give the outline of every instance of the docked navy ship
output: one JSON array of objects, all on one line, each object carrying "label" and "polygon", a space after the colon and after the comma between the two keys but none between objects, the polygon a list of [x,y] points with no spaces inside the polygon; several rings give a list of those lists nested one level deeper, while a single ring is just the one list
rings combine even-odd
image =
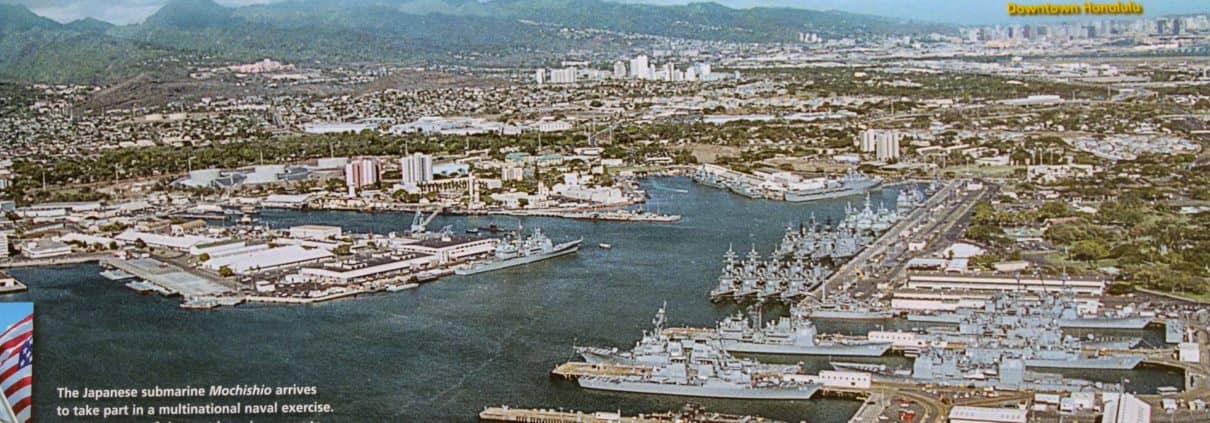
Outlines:
[{"label": "docked navy ship", "polygon": [[805,202],[836,198],[862,194],[881,185],[881,179],[850,170],[838,178],[819,178],[798,183],[788,189],[783,196],[785,200],[791,202]]},{"label": "docked navy ship", "polygon": [[[762,364],[755,361],[735,358],[719,347],[719,343],[698,339],[674,339],[663,334],[664,312],[662,307],[653,321],[655,328],[653,332],[645,334],[633,350],[624,352],[614,349],[592,348],[577,348],[577,352],[597,370],[606,370],[577,375],[579,386],[590,389],[634,393],[732,399],[803,400],[811,398],[820,388],[819,384],[802,381],[800,366]],[[610,366],[632,366],[640,371],[606,371]]]},{"label": "docked navy ship", "polygon": [[874,342],[863,340],[833,339],[820,339],[814,324],[808,320],[783,317],[760,327],[759,312],[754,312],[752,318],[746,318],[742,315],[729,316],[718,323],[715,335],[721,342],[724,349],[732,353],[753,353],[760,354],[874,357],[882,356],[892,345],[888,342]]},{"label": "docked navy ship", "polygon": [[994,363],[1004,359],[1019,359],[1028,367],[1078,369],[1132,369],[1146,358],[1141,354],[1098,355],[1086,353],[1098,346],[1079,338],[1062,335],[1059,316],[1075,301],[1064,301],[1063,296],[1043,294],[1041,303],[1023,300],[1020,294],[1001,294],[987,302],[982,309],[969,311],[959,325],[957,334],[968,336],[960,341],[963,345],[964,360],[970,363]]},{"label": "docked navy ship", "polygon": [[523,236],[518,234],[501,241],[497,246],[491,259],[484,262],[461,266],[455,269],[455,273],[459,275],[470,275],[513,267],[575,253],[578,249],[583,238],[556,244],[539,229],[535,229],[529,236]]},{"label": "docked navy ship", "polygon": [[995,297],[985,305],[983,310],[965,309],[944,312],[922,313],[908,313],[907,320],[916,322],[948,324],[961,324],[988,310],[1007,309],[1011,308],[1013,313],[1054,320],[1060,328],[1072,329],[1076,328],[1087,329],[1143,329],[1154,319],[1139,314],[1131,306],[1118,311],[1094,314],[1081,313],[1078,302],[1070,292],[1058,291],[1037,293],[1036,301],[1026,299],[1019,296],[1004,294]]},{"label": "docked navy ship", "polygon": [[753,298],[761,302],[777,300],[787,303],[795,302],[821,283],[830,272],[817,262],[802,258],[783,258],[773,257],[768,260],[762,260],[755,248],[749,251],[744,260],[739,260],[733,249],[729,248],[724,255],[722,270],[717,280],[717,286],[710,293],[711,300],[716,302],[730,299],[738,302]]},{"label": "docked navy ship", "polygon": [[[889,319],[893,317],[893,312],[874,301],[861,301],[844,292],[828,297],[826,287],[820,290],[825,295],[816,301],[806,301],[796,305],[791,310],[794,316],[804,319],[866,320]],[[814,299],[814,297],[807,296],[808,300]]]},{"label": "docked navy ship", "polygon": [[963,350],[945,349],[931,349],[915,359],[909,377],[915,381],[942,385],[983,387],[995,389],[1030,389],[1040,391],[1084,391],[1096,388],[1102,391],[1121,390],[1112,384],[1106,384],[1077,379],[1069,379],[1057,374],[1039,373],[1026,370],[1026,361],[1008,354],[993,356],[983,356],[973,361]]}]

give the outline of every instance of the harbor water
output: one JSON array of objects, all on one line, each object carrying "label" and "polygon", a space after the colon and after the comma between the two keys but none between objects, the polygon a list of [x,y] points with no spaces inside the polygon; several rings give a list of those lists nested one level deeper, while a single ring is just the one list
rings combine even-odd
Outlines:
[{"label": "harbor water", "polygon": [[[213,311],[180,310],[179,300],[139,295],[98,275],[95,264],[14,270],[10,273],[31,286],[27,293],[4,296],[6,301],[36,302],[36,392],[38,420],[54,421],[55,388],[145,388],[249,384],[317,386],[319,395],[312,399],[333,404],[334,414],[316,417],[322,421],[474,421],[483,407],[498,405],[586,410],[620,410],[628,414],[676,409],[686,402],[696,402],[713,411],[759,415],[791,421],[838,423],[847,421],[861,402],[827,398],[793,402],[753,402],[678,398],[584,391],[573,382],[550,377],[551,369],[572,358],[572,345],[630,347],[651,325],[652,314],[666,301],[669,325],[709,325],[737,309],[734,305],[709,303],[706,295],[715,286],[722,253],[732,244],[741,253],[754,246],[766,256],[781,237],[786,224],[797,224],[813,213],[820,221],[841,219],[847,201],[859,208],[862,197],[801,204],[748,199],[677,178],[654,178],[643,183],[652,197],[646,209],[685,216],[678,224],[591,222],[544,218],[440,216],[429,227],[434,230],[450,224],[457,233],[473,226],[540,227],[556,241],[585,237],[579,254],[511,269],[469,276],[451,276],[409,291],[371,295],[306,306],[244,306]],[[276,228],[308,223],[339,225],[352,232],[406,232],[413,217],[407,214],[267,210],[258,218]],[[1158,369],[1129,372],[1132,382],[1179,386],[1181,376]],[[860,331],[850,323],[820,323],[821,331]],[[894,207],[894,187],[873,193],[875,205],[881,200]],[[826,367],[826,358],[803,363],[814,370]],[[910,364],[909,358],[883,358],[893,365]],[[612,244],[612,249],[596,248],[599,243]]]}]

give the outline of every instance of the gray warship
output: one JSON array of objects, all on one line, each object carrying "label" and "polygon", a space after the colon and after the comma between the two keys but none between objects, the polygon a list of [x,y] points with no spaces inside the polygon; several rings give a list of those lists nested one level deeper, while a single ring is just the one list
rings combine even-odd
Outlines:
[{"label": "gray warship", "polygon": [[753,353],[760,354],[874,357],[882,356],[892,345],[888,342],[873,342],[862,340],[827,340],[819,339],[816,327],[808,320],[783,317],[762,327],[759,318],[759,311],[754,311],[751,318],[746,318],[741,314],[728,317],[719,322],[714,334],[721,342],[724,349],[732,353]]},{"label": "gray warship", "polygon": [[[853,298],[850,294],[843,292],[828,297],[826,287],[820,290],[824,295],[816,301],[808,301],[797,304],[791,309],[793,315],[803,319],[863,320],[874,320],[889,319],[895,316],[893,312],[874,301],[864,301]],[[808,295],[807,299],[815,299]]]},{"label": "gray warship", "polygon": [[613,349],[579,347],[575,350],[587,361],[595,365],[640,366],[644,371],[637,373],[597,374],[578,376],[577,381],[582,388],[599,390],[636,393],[713,398],[783,400],[803,400],[811,398],[820,388],[818,384],[801,381],[793,376],[800,375],[802,369],[796,365],[769,365],[733,357],[714,342],[702,339],[678,339],[664,335],[665,309],[661,308],[653,319],[654,331],[645,334],[631,351],[620,351]]},{"label": "gray warship", "polygon": [[[1008,307],[1008,302],[1022,314],[1044,317],[1055,321],[1060,328],[1071,329],[1077,328],[1086,329],[1142,329],[1152,322],[1152,318],[1138,314],[1131,306],[1118,311],[1088,315],[1081,313],[1073,293],[1061,290],[1037,293],[1037,301],[1031,301],[1018,296],[1001,295],[992,299],[984,308],[999,308]],[[960,309],[956,311],[928,313],[910,313],[906,316],[909,321],[957,325],[969,320],[975,315],[986,311],[967,309]]]},{"label": "gray warship", "polygon": [[1001,294],[988,301],[982,309],[970,310],[958,326],[957,334],[964,336],[957,341],[963,346],[963,361],[973,365],[990,365],[1005,359],[1019,359],[1026,367],[1078,369],[1131,369],[1141,363],[1146,356],[1139,354],[1102,355],[1086,352],[1101,346],[1076,337],[1062,335],[1060,316],[1075,306],[1070,297],[1061,295],[1041,295],[1041,302],[1027,301],[1022,294]]},{"label": "gray warship", "polygon": [[535,262],[575,253],[582,241],[583,238],[556,244],[539,229],[535,229],[529,236],[516,235],[501,241],[497,247],[492,258],[484,262],[465,265],[455,268],[455,274],[462,275],[470,275],[524,265]]},{"label": "gray warship", "polygon": [[881,185],[881,179],[850,170],[838,178],[819,178],[792,188],[785,193],[785,200],[791,202],[805,202],[836,198],[862,194]]}]

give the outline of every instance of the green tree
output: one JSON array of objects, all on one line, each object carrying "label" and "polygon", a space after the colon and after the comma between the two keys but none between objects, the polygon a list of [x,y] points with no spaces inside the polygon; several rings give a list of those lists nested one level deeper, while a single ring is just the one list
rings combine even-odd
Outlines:
[{"label": "green tree", "polygon": [[1109,255],[1109,251],[1102,241],[1092,239],[1075,242],[1071,247],[1069,253],[1073,259],[1087,261],[1098,260],[1104,258]]}]

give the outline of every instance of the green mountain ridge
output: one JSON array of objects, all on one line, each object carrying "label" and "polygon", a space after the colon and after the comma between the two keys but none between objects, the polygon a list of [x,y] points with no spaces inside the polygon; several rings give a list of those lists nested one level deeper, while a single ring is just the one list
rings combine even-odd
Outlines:
[{"label": "green mountain ridge", "polygon": [[837,36],[951,31],[942,25],[910,23],[850,13],[770,8],[732,9],[713,3],[696,3],[683,6],[658,6],[590,0],[298,0],[231,8],[224,7],[211,0],[172,0],[140,24],[116,26],[91,19],[62,24],[35,14],[23,7],[0,5],[0,78],[47,82],[90,82],[118,80],[143,71],[158,55],[179,54],[237,61],[270,57],[280,60],[325,63],[350,62],[379,63],[453,60],[451,54],[477,53],[499,57],[558,53],[569,49],[599,47],[609,39],[573,39],[559,33],[561,28],[593,29],[691,39],[743,42],[779,42],[795,40],[799,32],[815,32]]}]

